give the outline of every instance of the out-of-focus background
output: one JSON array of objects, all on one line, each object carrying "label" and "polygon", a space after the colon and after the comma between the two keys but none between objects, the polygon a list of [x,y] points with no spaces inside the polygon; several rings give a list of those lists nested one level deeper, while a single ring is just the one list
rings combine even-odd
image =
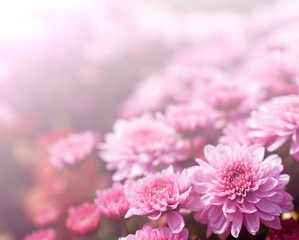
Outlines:
[{"label": "out-of-focus background", "polygon": [[157,1],[125,0],[55,0],[50,1],[32,0],[14,0],[6,1],[0,0],[0,7],[0,208],[0,239],[20,239],[33,229],[33,223],[24,209],[24,202],[33,181],[31,164],[41,158],[34,149],[43,141],[46,135],[62,129],[81,131],[86,129],[104,133],[110,130],[119,113],[120,105],[132,90],[135,83],[156,71],[165,64],[165,59],[179,48],[191,45],[200,39],[202,28],[209,28],[210,22],[202,22],[196,17],[196,12],[234,10],[237,14],[250,11],[264,4],[272,4],[277,1],[243,0],[177,0]]}]

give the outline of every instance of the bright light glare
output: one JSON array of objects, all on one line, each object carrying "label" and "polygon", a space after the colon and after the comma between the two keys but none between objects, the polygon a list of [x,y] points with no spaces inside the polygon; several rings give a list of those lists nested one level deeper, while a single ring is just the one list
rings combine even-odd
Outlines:
[{"label": "bright light glare", "polygon": [[48,12],[52,13],[59,10],[67,11],[76,9],[80,9],[80,7],[84,2],[84,0],[0,0],[0,41],[2,42],[20,39],[39,39],[47,34],[47,29],[42,19],[42,14]]}]

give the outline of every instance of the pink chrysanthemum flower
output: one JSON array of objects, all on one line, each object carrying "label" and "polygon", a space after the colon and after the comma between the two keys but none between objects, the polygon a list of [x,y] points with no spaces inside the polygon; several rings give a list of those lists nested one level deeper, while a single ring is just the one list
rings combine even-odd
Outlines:
[{"label": "pink chrysanthemum flower", "polygon": [[32,213],[33,223],[39,226],[43,226],[54,223],[59,217],[61,210],[58,205],[53,204],[53,205],[50,204],[45,206],[36,207],[35,212]]},{"label": "pink chrysanthemum flower", "polygon": [[130,207],[125,217],[130,217],[134,215],[146,215],[150,214],[149,218],[152,220],[157,220],[165,213],[167,213],[167,223],[171,231],[178,234],[184,227],[184,220],[179,211],[180,209],[185,207],[189,199],[188,198],[192,190],[192,186],[189,180],[189,174],[186,169],[181,173],[174,173],[173,167],[170,167],[161,172],[149,175],[136,181],[130,181],[125,184],[125,194],[130,204]]},{"label": "pink chrysanthemum flower", "polygon": [[222,112],[225,120],[235,120],[241,118],[247,117],[249,113],[256,105],[259,101],[260,96],[256,96],[256,92],[260,90],[260,86],[256,84],[251,84],[249,87],[247,83],[245,86],[242,82],[232,81],[228,79],[228,76],[223,76],[223,78],[216,79],[215,81],[211,81],[207,84],[198,87],[198,96],[204,101],[211,105],[215,109]]},{"label": "pink chrysanthemum flower", "polygon": [[208,225],[207,236],[210,236],[213,232],[220,235],[222,239],[226,238],[230,233],[237,239],[243,223],[248,231],[254,235],[259,231],[260,222],[271,228],[277,229],[281,229],[279,215],[283,212],[287,212],[293,209],[292,199],[291,195],[284,191],[289,180],[289,176],[285,174],[280,175],[283,168],[281,159],[276,155],[271,155],[264,160],[264,147],[258,147],[234,144],[228,145],[219,144],[215,147],[207,144],[204,151],[207,162],[201,159],[197,159],[199,166],[193,168],[192,176],[195,186],[195,190],[199,196],[197,209],[199,210],[195,217],[200,222]]},{"label": "pink chrysanthemum flower", "polygon": [[122,184],[118,183],[114,183],[112,187],[112,188],[105,190],[101,191],[97,191],[97,197],[95,201],[95,203],[104,215],[110,218],[119,220],[123,219],[125,215],[129,208],[129,203],[126,198],[124,192],[124,187]]},{"label": "pink chrysanthemum flower", "polygon": [[149,225],[145,225],[142,229],[138,230],[135,234],[131,234],[126,237],[121,238],[118,240],[187,240],[188,238],[188,231],[185,227],[180,233],[172,233],[169,228],[160,226],[159,228],[154,228]]},{"label": "pink chrysanthemum flower", "polygon": [[165,166],[176,162],[177,161],[185,160],[188,154],[185,148],[185,143],[176,132],[175,129],[169,126],[163,122],[146,115],[139,118],[134,118],[130,120],[118,120],[114,126],[114,133],[107,134],[105,140],[107,141],[101,145],[101,156],[107,163],[107,169],[117,169],[117,172],[113,176],[113,180],[121,180],[125,178],[131,178],[155,171],[155,167],[159,166]]},{"label": "pink chrysanthemum flower", "polygon": [[250,118],[246,124],[250,127],[250,131],[248,133],[248,137],[255,138],[263,142],[263,144],[267,149],[269,151],[273,151],[277,149],[284,144],[287,140],[291,139],[290,152],[296,159],[299,159],[299,95],[290,95],[286,96],[282,96],[274,98],[266,102],[262,105],[255,111],[253,111]]},{"label": "pink chrysanthemum flower", "polygon": [[67,136],[63,138],[52,144],[49,148],[50,160],[55,166],[60,167],[66,164],[72,165],[76,163],[85,159],[92,151],[98,141],[98,137],[93,133],[88,131],[81,133],[74,133]]},{"label": "pink chrysanthemum flower", "polygon": [[56,232],[54,230],[49,228],[49,229],[42,230],[36,231],[25,237],[24,240],[56,240]]},{"label": "pink chrysanthemum flower", "polygon": [[69,208],[68,213],[68,215],[66,221],[66,227],[71,231],[78,234],[87,234],[92,232],[98,228],[100,221],[101,216],[100,215],[100,211],[95,204],[87,203],[87,202],[82,204],[76,208]]},{"label": "pink chrysanthemum flower", "polygon": [[219,112],[215,111],[212,107],[205,103],[201,101],[193,101],[192,103],[186,104],[170,105],[166,110],[165,115],[161,117],[166,123],[173,127],[179,132],[187,134],[195,134],[200,130],[205,130],[208,126],[212,127],[216,127],[221,125]]}]

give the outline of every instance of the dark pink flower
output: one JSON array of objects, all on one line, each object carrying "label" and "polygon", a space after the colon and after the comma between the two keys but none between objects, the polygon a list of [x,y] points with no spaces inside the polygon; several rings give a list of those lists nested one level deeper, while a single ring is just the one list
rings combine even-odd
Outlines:
[{"label": "dark pink flower", "polygon": [[71,231],[78,234],[87,234],[97,229],[99,225],[101,216],[100,215],[100,211],[95,204],[87,203],[87,202],[82,204],[76,208],[71,207],[68,211],[68,215],[66,221],[66,227]]},{"label": "dark pink flower", "polygon": [[93,133],[88,131],[81,133],[73,133],[63,138],[52,144],[49,148],[50,160],[55,166],[60,167],[66,164],[71,165],[83,160],[90,154],[98,141],[98,137]]},{"label": "dark pink flower", "polygon": [[248,133],[248,137],[255,138],[264,144],[268,151],[273,151],[277,149],[284,144],[287,140],[291,140],[290,150],[289,153],[298,159],[299,149],[299,95],[289,95],[287,96],[282,96],[274,98],[268,101],[263,104],[255,111],[253,111],[247,125],[249,126],[250,130]]},{"label": "dark pink flower", "polygon": [[185,144],[184,142],[177,133],[175,129],[169,126],[163,122],[147,115],[144,116],[127,120],[118,120],[114,126],[114,132],[107,134],[105,138],[106,142],[101,145],[102,151],[100,155],[107,164],[107,169],[117,169],[117,172],[113,176],[113,180],[121,180],[125,178],[133,178],[137,176],[143,175],[149,172],[153,172],[157,166],[166,166],[181,160],[185,160],[188,154],[185,149]]},{"label": "dark pink flower", "polygon": [[271,155],[264,160],[264,148],[258,147],[234,144],[228,145],[219,144],[215,147],[207,144],[204,151],[207,162],[201,159],[197,159],[199,166],[193,168],[193,178],[195,186],[195,190],[199,197],[197,206],[198,212],[195,217],[200,223],[208,224],[207,236],[210,236],[213,232],[219,235],[223,239],[227,237],[230,233],[236,238],[238,237],[243,224],[250,233],[255,235],[259,229],[261,223],[276,230],[281,228],[279,216],[282,212],[292,211],[293,207],[291,195],[284,191],[289,180],[289,176],[285,174],[280,174],[283,168],[281,159],[276,155]]},{"label": "dark pink flower", "polygon": [[266,240],[298,240],[299,238],[299,223],[295,220],[293,218],[289,218],[291,219],[281,220],[281,224],[282,228],[279,230],[273,229],[271,228],[267,237]]},{"label": "dark pink flower", "polygon": [[137,231],[134,235],[132,234],[131,234],[126,237],[121,238],[118,240],[188,240],[188,231],[185,227],[180,233],[172,233],[169,228],[160,226],[159,228],[153,228],[149,225],[145,225],[142,229]]},{"label": "dark pink flower", "polygon": [[129,208],[129,203],[126,198],[124,194],[124,187],[122,184],[118,183],[114,183],[112,187],[106,190],[101,191],[97,191],[97,198],[95,199],[95,203],[104,215],[110,218],[119,220],[123,219],[125,215]]},{"label": "dark pink flower", "polygon": [[23,239],[25,240],[56,240],[56,232],[52,229],[48,228],[50,229],[48,229],[36,231],[28,235]]},{"label": "dark pink flower", "polygon": [[149,218],[152,220],[157,220],[165,213],[167,213],[167,223],[172,232],[177,233],[181,231],[184,227],[184,220],[180,213],[178,212],[180,208],[184,208],[188,201],[188,198],[192,190],[192,187],[187,170],[185,170],[181,173],[174,173],[172,166],[161,172],[149,175],[136,181],[130,181],[125,184],[125,194],[130,204],[130,207],[125,217],[130,217],[134,215],[146,215],[150,214]]}]

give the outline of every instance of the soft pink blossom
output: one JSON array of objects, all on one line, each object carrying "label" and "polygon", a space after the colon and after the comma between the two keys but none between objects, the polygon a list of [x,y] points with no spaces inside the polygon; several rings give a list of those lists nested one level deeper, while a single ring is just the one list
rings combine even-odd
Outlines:
[{"label": "soft pink blossom", "polygon": [[110,218],[119,220],[123,219],[125,215],[129,208],[129,203],[126,198],[124,194],[124,186],[120,183],[114,183],[112,187],[108,189],[101,191],[97,191],[97,198],[95,199],[95,203],[104,215]]},{"label": "soft pink blossom", "polygon": [[200,85],[198,88],[198,97],[209,104],[215,109],[222,112],[224,120],[228,121],[233,120],[238,120],[241,118],[247,117],[249,113],[256,105],[260,101],[260,96],[255,93],[260,90],[259,85],[255,84],[251,84],[250,86],[239,81],[233,81],[229,79],[229,76],[223,76],[223,78],[219,78],[204,85]]},{"label": "soft pink blossom", "polygon": [[61,211],[60,207],[58,205],[54,204],[49,204],[49,205],[38,207],[36,209],[32,216],[34,224],[38,225],[39,226],[44,226],[56,222],[60,215]]},{"label": "soft pink blossom", "polygon": [[135,234],[131,234],[126,237],[123,237],[118,240],[188,240],[188,231],[185,227],[180,233],[172,233],[169,228],[160,226],[159,228],[154,228],[149,225],[145,225],[142,229],[138,230]]},{"label": "soft pink blossom", "polygon": [[50,160],[55,166],[60,167],[64,165],[72,165],[84,160],[92,151],[98,141],[98,137],[93,133],[89,131],[86,131],[81,133],[73,133],[53,143],[49,148]]},{"label": "soft pink blossom", "polygon": [[33,232],[25,237],[24,240],[56,240],[56,232],[52,229],[48,228],[50,229],[46,229]]},{"label": "soft pink blossom", "polygon": [[187,103],[193,100],[194,95],[196,100],[198,100],[197,92],[199,87],[206,86],[210,82],[216,79],[220,81],[224,79],[225,74],[223,70],[213,66],[198,66],[195,64],[184,62],[184,60],[180,60],[180,54],[175,58],[174,63],[170,64],[165,70],[165,75],[163,81],[161,85],[167,86],[168,98],[170,103]]},{"label": "soft pink blossom", "polygon": [[279,95],[288,94],[293,94],[297,92],[296,84],[296,80],[299,76],[299,71],[297,67],[298,57],[288,52],[274,51],[273,52],[265,53],[258,52],[258,53],[254,55],[258,55],[250,58],[242,65],[238,68],[237,72],[237,76],[246,86],[256,84],[260,85],[259,95],[262,97],[267,97],[267,98]]},{"label": "soft pink blossom", "polygon": [[216,127],[221,125],[220,117],[220,113],[215,110],[209,105],[201,101],[194,101],[187,104],[177,104],[169,105],[166,110],[164,116],[160,116],[166,123],[173,127],[178,131],[182,133],[191,134],[195,134],[199,131],[208,128]]},{"label": "soft pink blossom", "polygon": [[87,234],[97,229],[100,223],[100,211],[97,207],[96,205],[89,203],[85,202],[76,208],[71,207],[68,211],[68,215],[66,221],[66,227],[71,231],[78,234]]},{"label": "soft pink blossom", "polygon": [[102,151],[100,155],[107,164],[107,169],[115,169],[117,170],[113,177],[114,180],[121,180],[125,178],[131,178],[155,171],[156,167],[161,166],[166,166],[175,162],[185,160],[188,154],[185,150],[185,144],[184,142],[177,133],[175,129],[169,126],[163,122],[147,115],[144,116],[127,120],[118,120],[114,126],[114,132],[106,135],[105,139],[106,141],[100,147]]},{"label": "soft pink blossom", "polygon": [[252,112],[251,116],[247,124],[250,129],[248,136],[252,138],[255,138],[262,142],[268,151],[273,151],[277,149],[290,139],[290,154],[299,159],[298,157],[299,151],[299,95],[289,95],[287,96],[282,96],[274,98],[270,100],[259,106],[257,110]]},{"label": "soft pink blossom", "polygon": [[215,147],[208,144],[204,150],[206,161],[201,159],[197,159],[199,166],[193,168],[193,178],[195,186],[195,190],[199,197],[197,206],[192,205],[199,209],[195,217],[197,221],[208,225],[207,236],[210,236],[213,232],[219,235],[223,239],[231,233],[233,237],[237,238],[241,230],[243,223],[249,232],[254,235],[258,232],[261,223],[269,227],[276,229],[281,229],[279,215],[283,212],[292,211],[293,207],[291,195],[284,191],[289,180],[289,176],[281,173],[283,169],[282,160],[276,155],[271,155],[264,160],[264,155],[265,149],[262,147],[258,147],[234,144],[228,145],[219,144]]},{"label": "soft pink blossom", "polygon": [[130,204],[130,207],[125,217],[130,217],[134,215],[149,215],[150,220],[158,220],[163,214],[167,214],[167,223],[172,232],[176,233],[181,232],[185,225],[183,218],[179,212],[180,208],[184,208],[187,204],[189,196],[192,190],[192,187],[187,170],[185,170],[181,173],[175,173],[171,166],[164,171],[149,175],[136,181],[130,181],[125,184],[125,194]]}]

